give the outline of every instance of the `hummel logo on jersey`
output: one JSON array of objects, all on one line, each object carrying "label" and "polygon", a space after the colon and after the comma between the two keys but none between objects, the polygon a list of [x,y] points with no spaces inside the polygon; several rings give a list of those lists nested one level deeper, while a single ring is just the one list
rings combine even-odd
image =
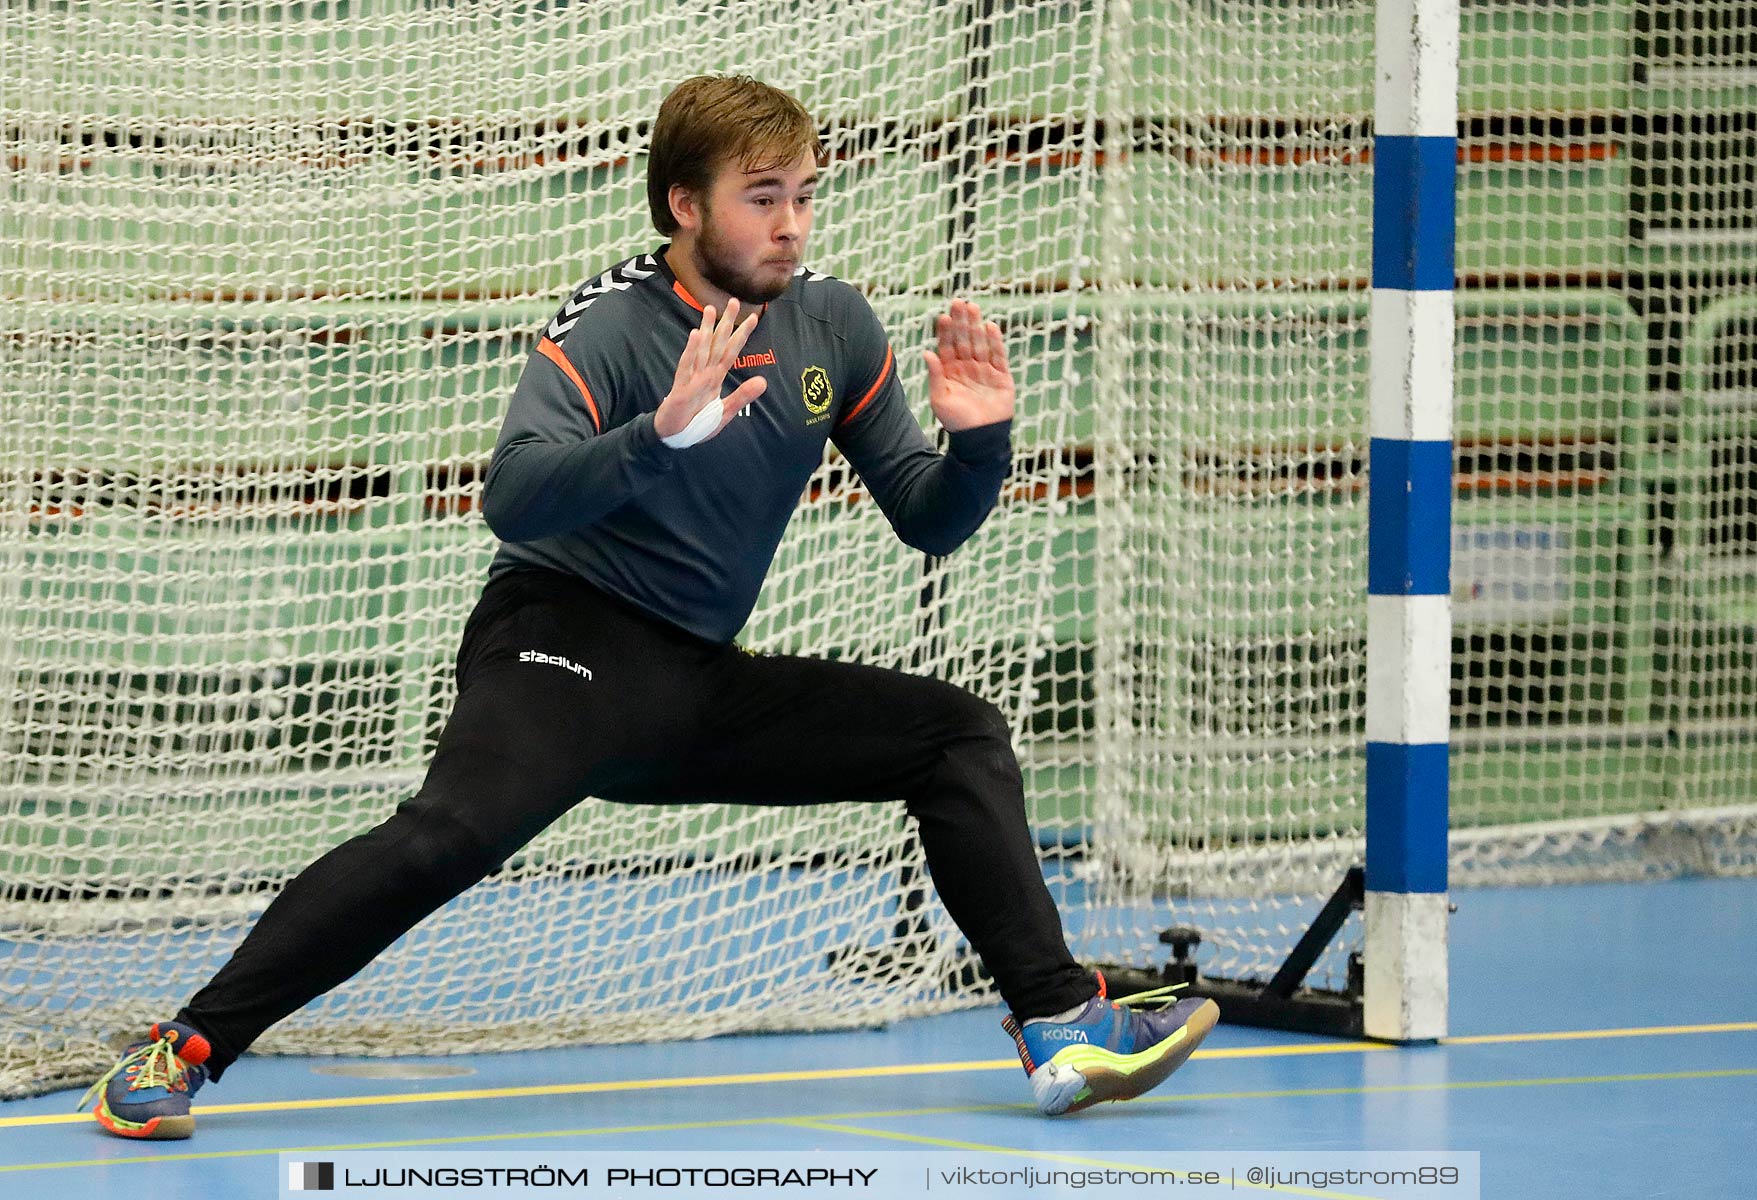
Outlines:
[{"label": "hummel logo on jersey", "polygon": [[1086,1030],[1075,1028],[1065,1028],[1052,1025],[1048,1028],[1037,1030],[1039,1037],[1047,1041],[1084,1042],[1090,1042]]},{"label": "hummel logo on jersey", "polygon": [[763,353],[757,353],[744,356],[737,359],[733,365],[735,369],[747,369],[752,367],[768,365],[777,365],[777,359],[774,351],[771,349]]},{"label": "hummel logo on jersey", "polygon": [[657,272],[657,265],[651,254],[637,257],[615,266],[584,285],[573,294],[545,329],[545,335],[559,344],[578,321],[582,313],[604,295],[628,290],[636,282],[649,278]]},{"label": "hummel logo on jersey", "polygon": [[546,654],[527,650],[519,654],[520,663],[537,663],[561,666],[589,681],[593,679],[593,673],[587,668],[570,660],[564,656]]}]

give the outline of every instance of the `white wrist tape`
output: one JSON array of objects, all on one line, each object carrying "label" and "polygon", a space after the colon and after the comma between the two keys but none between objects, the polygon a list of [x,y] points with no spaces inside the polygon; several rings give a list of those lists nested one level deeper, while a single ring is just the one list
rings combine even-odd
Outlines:
[{"label": "white wrist tape", "polygon": [[674,449],[688,448],[705,440],[713,435],[719,427],[724,411],[722,399],[716,397],[701,408],[684,429],[675,434],[661,438],[663,444]]}]

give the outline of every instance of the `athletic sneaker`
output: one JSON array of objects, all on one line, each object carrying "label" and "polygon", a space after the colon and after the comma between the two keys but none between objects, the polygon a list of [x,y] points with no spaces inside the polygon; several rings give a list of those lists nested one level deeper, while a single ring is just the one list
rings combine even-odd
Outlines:
[{"label": "athletic sneaker", "polygon": [[[1187,1060],[1217,1022],[1220,1008],[1210,999],[1172,997],[1181,984],[1110,1000],[1101,973],[1098,994],[1071,1018],[1020,1021],[1010,1014],[1002,1023],[1015,1040],[1039,1109],[1047,1115],[1075,1112],[1100,1102],[1134,1098],[1158,1085]],[[1131,1005],[1159,1005],[1158,1011],[1136,1011]]]},{"label": "athletic sneaker", "polygon": [[146,1041],[129,1044],[121,1060],[91,1087],[79,1103],[82,1108],[95,1092],[100,1098],[92,1110],[100,1126],[116,1136],[141,1139],[181,1139],[191,1137],[195,1123],[190,1111],[190,1097],[206,1082],[207,1072],[203,1065],[212,1050],[206,1038],[190,1026],[177,1022],[163,1022],[153,1025]]}]

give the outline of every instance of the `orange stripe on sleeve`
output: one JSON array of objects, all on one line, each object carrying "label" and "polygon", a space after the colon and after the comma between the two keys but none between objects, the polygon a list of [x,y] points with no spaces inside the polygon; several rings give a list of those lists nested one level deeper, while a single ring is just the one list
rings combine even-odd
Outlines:
[{"label": "orange stripe on sleeve", "polygon": [[893,350],[887,345],[886,358],[879,376],[858,402],[837,424],[845,425],[863,410],[873,399],[890,376],[893,364]]},{"label": "orange stripe on sleeve", "polygon": [[595,432],[602,433],[602,420],[596,404],[583,378],[558,344],[547,337],[539,339],[537,351],[555,363],[576,387],[585,401],[594,425]]}]

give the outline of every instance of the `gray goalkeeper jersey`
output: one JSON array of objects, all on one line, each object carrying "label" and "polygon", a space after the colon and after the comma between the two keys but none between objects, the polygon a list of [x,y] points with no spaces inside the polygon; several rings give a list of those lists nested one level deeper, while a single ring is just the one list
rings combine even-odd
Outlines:
[{"label": "gray goalkeeper jersey", "polygon": [[975,531],[992,507],[1009,464],[1009,424],[1005,422],[951,434],[949,454],[936,453],[908,408],[888,339],[863,296],[842,281],[801,269],[784,295],[766,306],[723,390],[761,373],[768,389],[716,438],[675,451],[657,438],[652,415],[670,388],[686,338],[702,319],[700,307],[668,269],[661,248],[614,266],[576,291],[546,328],[515,389],[483,486],[483,516],[501,542],[489,574],[534,566],[569,573],[661,619],[713,642],[729,642],[746,622],[790,516],[831,441],[850,462],[904,543],[934,554],[950,553]]}]

